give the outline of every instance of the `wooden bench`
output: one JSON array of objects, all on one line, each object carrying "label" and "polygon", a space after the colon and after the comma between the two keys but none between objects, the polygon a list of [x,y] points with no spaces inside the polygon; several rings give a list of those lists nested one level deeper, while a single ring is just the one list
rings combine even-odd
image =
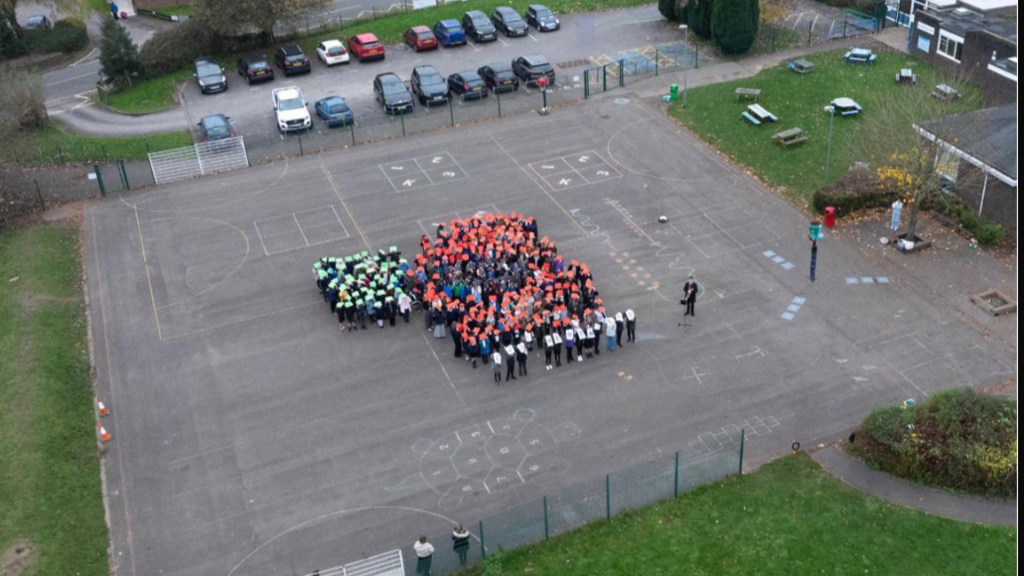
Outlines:
[{"label": "wooden bench", "polygon": [[761,121],[745,110],[741,115],[745,119],[753,125],[758,126],[761,124]]},{"label": "wooden bench", "polygon": [[870,64],[872,65],[876,63],[877,55],[873,54],[870,50],[855,48],[843,55],[843,59],[848,63]]},{"label": "wooden bench", "polygon": [[747,107],[749,112],[754,116],[763,122],[764,121],[776,122],[778,118],[758,104],[754,104]]},{"label": "wooden bench", "polygon": [[945,84],[941,84],[936,86],[932,93],[932,96],[941,100],[946,100],[960,98],[961,96],[960,92],[953,88]]},{"label": "wooden bench", "polygon": [[800,128],[797,127],[773,134],[773,140],[778,143],[786,147],[804,142],[809,139],[805,132]]},{"label": "wooden bench", "polygon": [[761,91],[760,89],[746,88],[736,88],[735,93],[737,97],[737,102],[742,97],[751,97],[751,95],[756,103]]}]

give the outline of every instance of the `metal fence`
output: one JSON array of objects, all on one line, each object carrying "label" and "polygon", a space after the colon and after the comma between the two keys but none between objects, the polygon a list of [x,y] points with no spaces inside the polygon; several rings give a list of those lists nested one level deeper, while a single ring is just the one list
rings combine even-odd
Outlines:
[{"label": "metal fence", "polygon": [[781,21],[760,25],[754,46],[751,51],[755,53],[770,53],[805,46],[821,45],[849,38],[870,35],[878,32],[883,28],[877,18],[855,11],[847,9],[842,12],[842,17],[823,22],[816,19],[805,23]]},{"label": "metal fence", "polygon": [[664,73],[676,72],[686,69],[695,69],[708,63],[710,57],[706,50],[702,52],[699,46],[693,47],[681,41],[650,46],[641,49],[629,50],[603,56],[585,68],[581,76],[583,94],[584,98],[633,84]]},{"label": "metal fence", "polygon": [[[740,431],[737,441],[716,451],[690,452],[685,455],[678,452],[587,481],[565,487],[551,494],[514,506],[478,521],[476,526],[466,526],[477,531],[469,548],[446,550],[442,542],[449,541],[449,533],[427,538],[437,545],[428,572],[434,576],[445,576],[473,567],[497,551],[508,551],[538,543],[598,521],[610,521],[617,515],[672,498],[735,474],[741,474],[746,432]],[[406,557],[405,568],[408,575],[418,574],[415,555],[409,550],[402,550]],[[365,572],[365,576],[393,575],[392,572]]]},{"label": "metal fence", "polygon": [[148,155],[155,183],[162,184],[249,166],[244,137],[239,136],[231,138],[194,144],[190,146],[152,153]]}]

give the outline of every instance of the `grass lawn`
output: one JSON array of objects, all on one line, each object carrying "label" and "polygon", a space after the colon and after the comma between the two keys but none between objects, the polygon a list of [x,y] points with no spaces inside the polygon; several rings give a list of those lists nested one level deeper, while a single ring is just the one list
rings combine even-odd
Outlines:
[{"label": "grass lawn", "polygon": [[[698,575],[909,574],[919,575],[986,576],[1016,574],[1015,529],[983,526],[953,521],[892,505],[849,488],[831,477],[807,456],[802,454],[772,462],[752,474],[731,478],[657,505],[594,524],[544,543],[505,554],[500,574],[518,574],[570,576]],[[469,574],[485,574],[479,567]]]},{"label": "grass lawn", "polygon": [[106,576],[109,572],[107,556],[107,530],[104,520],[91,387],[77,227],[37,225],[0,232],[0,341],[0,447],[0,554],[16,543],[27,543],[31,548],[32,566],[22,575],[67,574]]},{"label": "grass lawn", "polygon": [[23,164],[36,164],[59,163],[62,156],[65,163],[90,163],[117,160],[145,159],[150,152],[191,145],[193,142],[190,133],[186,131],[123,138],[111,137],[92,137],[64,131],[57,122],[52,122],[46,127],[37,131],[23,133],[19,138],[17,146],[0,146],[0,158]]},{"label": "grass lawn", "polygon": [[[460,2],[450,2],[436,8],[405,12],[396,12],[373,19],[357,21],[345,20],[342,26],[316,33],[297,41],[311,58],[315,58],[315,48],[324,39],[338,39],[345,41],[350,35],[367,32],[376,34],[387,45],[401,42],[403,33],[412,26],[421,24],[431,26],[438,21],[449,18],[460,19],[463,13],[469,10],[480,10],[489,15],[496,6],[511,6],[521,13],[537,0],[474,0],[471,5]],[[174,94],[178,84],[191,77],[192,69],[184,69],[169,75],[139,83],[135,87],[111,96],[106,105],[123,113],[141,113],[152,112],[174,105]],[[651,4],[653,0],[546,0],[545,5],[560,15],[572,13],[635,7]],[[228,71],[232,71],[238,55],[221,55],[217,58]],[[263,50],[268,56],[272,55],[274,47],[268,47]]]},{"label": "grass lawn", "polygon": [[[892,52],[881,52],[875,66],[847,64],[841,59],[843,49],[808,56],[817,68],[812,74],[800,75],[789,71],[784,64],[762,71],[754,77],[689,89],[687,110],[677,101],[670,106],[669,113],[707,142],[752,171],[766,184],[779,188],[799,205],[805,205],[813,192],[824,184],[824,170],[830,115],[822,109],[836,97],[851,97],[864,107],[864,115],[871,114],[873,100],[888,92],[903,90],[930,90],[937,84],[949,81],[941,72],[909,56]],[[856,141],[861,118],[857,116],[837,116],[835,120],[829,176],[833,182],[856,160],[852,144]],[[740,117],[751,101],[738,101],[734,91],[738,87],[762,89],[758,103],[778,117],[778,123],[753,126]],[[802,128],[811,140],[787,149],[771,141],[773,133],[795,127]],[[898,70],[909,66],[920,78],[915,87],[897,85],[894,80]],[[950,102],[948,110],[952,113],[966,111],[967,102],[979,102],[980,98],[966,93],[963,101]],[[912,129],[909,121],[904,125],[892,126],[893,131]]]},{"label": "grass lawn", "polygon": [[195,9],[193,5],[189,4],[181,4],[164,7],[158,7],[153,9],[154,12],[161,14],[171,16],[169,15],[189,16],[193,15]]}]

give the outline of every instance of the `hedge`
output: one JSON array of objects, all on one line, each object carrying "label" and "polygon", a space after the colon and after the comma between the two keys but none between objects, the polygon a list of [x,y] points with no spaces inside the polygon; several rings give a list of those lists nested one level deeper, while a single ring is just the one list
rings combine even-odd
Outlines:
[{"label": "hedge", "polygon": [[26,30],[24,37],[24,42],[29,53],[42,54],[57,52],[68,53],[76,52],[88,45],[89,40],[85,24],[81,20],[69,18],[56,21],[51,30],[42,29]]},{"label": "hedge", "polygon": [[166,28],[155,33],[140,50],[140,57],[145,77],[154,78],[169,74],[190,66],[196,58],[213,54],[218,50],[218,41],[216,33],[200,20],[193,18],[172,27]]},{"label": "hedge", "polygon": [[1017,498],[1017,409],[1015,401],[978,394],[968,389],[939,392],[918,405],[909,407],[893,406],[878,409],[865,418],[856,437],[855,451],[864,457],[869,464],[889,473],[917,482],[953,490],[1000,498]]}]

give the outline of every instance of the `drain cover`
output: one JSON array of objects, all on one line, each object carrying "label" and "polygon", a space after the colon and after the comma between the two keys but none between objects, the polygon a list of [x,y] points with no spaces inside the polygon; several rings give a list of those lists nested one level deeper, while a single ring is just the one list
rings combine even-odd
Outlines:
[{"label": "drain cover", "polygon": [[616,105],[624,105],[629,104],[630,100],[626,98],[617,98],[612,101]]}]

